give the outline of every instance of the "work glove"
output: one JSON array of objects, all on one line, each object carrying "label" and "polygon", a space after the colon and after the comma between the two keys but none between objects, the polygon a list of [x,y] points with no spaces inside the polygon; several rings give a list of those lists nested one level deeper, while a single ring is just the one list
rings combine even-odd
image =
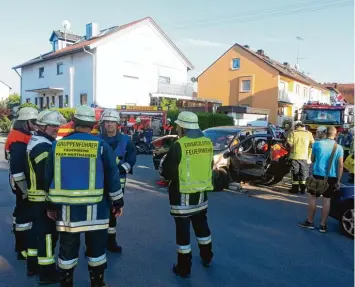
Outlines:
[{"label": "work glove", "polygon": [[119,172],[120,174],[124,174],[124,175],[128,172],[122,167],[124,166],[120,165],[118,166]]}]

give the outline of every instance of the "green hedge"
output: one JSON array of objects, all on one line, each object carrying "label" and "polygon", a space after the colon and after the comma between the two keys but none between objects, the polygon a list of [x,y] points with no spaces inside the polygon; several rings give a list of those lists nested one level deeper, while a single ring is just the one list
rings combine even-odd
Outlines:
[{"label": "green hedge", "polygon": [[75,110],[74,108],[52,108],[49,110],[55,110],[60,112],[67,121],[67,122],[71,121],[74,114]]},{"label": "green hedge", "polygon": [[[198,117],[199,121],[199,125],[201,129],[202,130],[213,127],[220,126],[225,126],[234,125],[234,122],[232,118],[228,116],[223,114],[210,113],[198,112],[200,113],[196,113]],[[168,111],[168,117],[172,120],[174,127],[176,123],[174,123],[178,116],[179,112],[180,111]]]}]

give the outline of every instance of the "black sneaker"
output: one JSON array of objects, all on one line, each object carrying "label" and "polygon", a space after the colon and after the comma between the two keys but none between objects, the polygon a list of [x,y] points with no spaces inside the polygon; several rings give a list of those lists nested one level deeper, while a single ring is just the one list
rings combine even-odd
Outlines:
[{"label": "black sneaker", "polygon": [[327,225],[320,225],[319,230],[319,232],[324,233],[328,232],[327,231]]},{"label": "black sneaker", "polygon": [[315,229],[314,223],[311,223],[307,220],[306,220],[303,222],[298,223],[298,227],[299,226],[303,228],[304,228],[313,229],[311,230]]}]

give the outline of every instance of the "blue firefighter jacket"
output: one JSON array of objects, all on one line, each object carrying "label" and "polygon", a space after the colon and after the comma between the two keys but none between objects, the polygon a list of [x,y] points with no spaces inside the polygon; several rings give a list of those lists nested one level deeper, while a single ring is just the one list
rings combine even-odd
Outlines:
[{"label": "blue firefighter jacket", "polygon": [[31,202],[37,202],[45,203],[44,181],[46,160],[49,152],[55,139],[41,131],[39,131],[34,135],[33,135],[27,146],[26,164],[26,168],[25,173],[27,185],[28,199]]},{"label": "blue firefighter jacket", "polygon": [[118,133],[113,137],[109,137],[105,135],[100,135],[101,139],[108,143],[113,150],[116,157],[116,162],[119,173],[121,184],[121,186],[124,190],[126,179],[126,174],[133,174],[133,168],[136,162],[136,149],[134,145],[130,139],[128,135]]},{"label": "blue firefighter jacket", "polygon": [[123,199],[123,195],[114,155],[111,148],[103,141],[99,137],[85,133],[75,132],[54,143],[46,165],[45,186],[45,191],[48,195],[49,209],[55,209],[57,212],[57,230],[61,232],[82,232],[94,230],[107,229],[109,224],[110,201],[112,201],[115,207],[120,209],[124,204]]}]

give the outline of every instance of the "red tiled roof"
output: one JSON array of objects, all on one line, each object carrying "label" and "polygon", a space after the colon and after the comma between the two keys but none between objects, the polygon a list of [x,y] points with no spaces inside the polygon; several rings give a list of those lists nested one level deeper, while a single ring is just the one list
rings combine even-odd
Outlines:
[{"label": "red tiled roof", "polygon": [[30,60],[26,62],[15,67],[13,68],[15,69],[30,65],[36,63],[37,63],[54,58],[81,51],[82,51],[83,48],[88,46],[106,37],[111,34],[137,24],[145,20],[149,19],[154,22],[150,17],[146,17],[139,20],[131,22],[130,23],[119,26],[115,29],[112,30],[112,32],[106,34],[92,39],[80,42],[77,43],[66,47],[62,49],[58,50],[54,52],[50,52]]},{"label": "red tiled roof", "polygon": [[266,55],[262,55],[252,50],[237,43],[236,43],[229,49],[211,65],[198,76],[199,77],[206,71],[216,62],[227,53],[227,52],[236,47],[244,50],[261,60],[268,65],[275,69],[281,74],[285,76],[293,79],[300,82],[326,90],[326,88],[322,86],[322,85],[311,78],[307,76],[300,71],[289,66],[287,66],[277,61],[272,59]]}]

